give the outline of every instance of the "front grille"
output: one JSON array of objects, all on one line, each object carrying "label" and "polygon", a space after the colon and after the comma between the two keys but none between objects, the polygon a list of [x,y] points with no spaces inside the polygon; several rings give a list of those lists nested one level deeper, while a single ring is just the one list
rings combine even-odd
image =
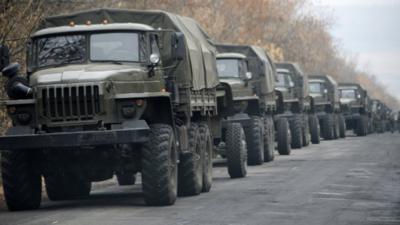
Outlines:
[{"label": "front grille", "polygon": [[52,121],[57,122],[64,121],[68,121],[91,120],[94,116],[100,112],[100,100],[99,85],[80,85],[78,86],[61,86],[47,87],[43,88],[41,92],[42,96],[42,115]]}]

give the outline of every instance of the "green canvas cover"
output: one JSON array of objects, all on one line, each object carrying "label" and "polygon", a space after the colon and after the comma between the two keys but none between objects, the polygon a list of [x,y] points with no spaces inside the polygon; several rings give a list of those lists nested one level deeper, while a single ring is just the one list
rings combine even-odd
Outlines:
[{"label": "green canvas cover", "polygon": [[206,88],[214,88],[219,84],[217,73],[215,55],[216,57],[216,50],[214,44],[208,36],[202,29],[195,20],[185,17],[162,11],[150,10],[132,10],[110,9],[105,8],[79,12],[71,14],[49,17],[42,20],[38,27],[39,30],[52,27],[67,26],[72,21],[76,24],[85,24],[89,21],[93,24],[99,24],[106,20],[108,21],[108,24],[117,23],[136,23],[148,25],[156,29],[173,30],[177,32],[181,32],[185,35],[188,59],[184,60],[183,64],[187,64],[187,67],[181,65],[177,76],[184,76],[177,79],[183,80],[187,80],[185,76],[191,73],[192,87],[195,90],[200,90]]},{"label": "green canvas cover", "polygon": [[261,86],[262,94],[268,94],[274,92],[275,80],[276,77],[274,64],[272,60],[265,51],[261,48],[257,46],[245,45],[234,45],[218,44],[216,45],[218,53],[239,53],[244,54],[247,58],[249,65],[249,71],[251,71],[253,75],[253,80],[260,81]]}]

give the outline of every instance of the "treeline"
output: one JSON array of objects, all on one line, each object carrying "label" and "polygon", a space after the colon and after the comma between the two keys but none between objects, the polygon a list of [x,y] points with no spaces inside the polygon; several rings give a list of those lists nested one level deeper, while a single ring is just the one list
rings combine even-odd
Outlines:
[{"label": "treeline", "polygon": [[[329,74],[340,81],[353,82],[358,82],[367,89],[372,97],[381,99],[394,109],[399,109],[400,105],[396,98],[387,93],[383,87],[378,83],[373,75],[367,72],[357,70],[357,61],[349,60],[339,52],[341,52],[329,31],[330,26],[335,22],[328,17],[324,17],[310,10],[312,5],[311,0],[176,0],[131,0],[127,1],[117,0],[0,0],[0,43],[6,43],[12,48],[13,61],[17,61],[23,64],[25,56],[25,43],[41,18],[47,16],[94,8],[107,7],[130,9],[160,9],[194,18],[201,24],[211,37],[220,42],[258,45],[266,49],[276,61],[289,61],[298,62],[307,74]],[[4,112],[0,117],[3,122],[2,126],[6,126]]]}]

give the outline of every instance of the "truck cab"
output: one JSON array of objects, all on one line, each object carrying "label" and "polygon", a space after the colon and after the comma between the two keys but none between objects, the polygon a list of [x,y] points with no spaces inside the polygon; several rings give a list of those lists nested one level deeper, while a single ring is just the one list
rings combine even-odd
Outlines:
[{"label": "truck cab", "polygon": [[346,120],[347,129],[352,129],[356,135],[361,136],[366,136],[368,132],[369,128],[368,128],[370,123],[369,114],[368,100],[367,91],[358,84],[352,83],[340,83],[338,87],[339,91],[341,110]]}]

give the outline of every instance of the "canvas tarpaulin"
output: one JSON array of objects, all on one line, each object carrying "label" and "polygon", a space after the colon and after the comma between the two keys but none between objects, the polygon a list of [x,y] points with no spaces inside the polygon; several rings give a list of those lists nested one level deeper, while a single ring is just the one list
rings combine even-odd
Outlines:
[{"label": "canvas tarpaulin", "polygon": [[132,10],[108,9],[97,9],[95,10],[84,11],[71,14],[49,17],[42,20],[39,26],[40,29],[63,26],[68,26],[71,21],[77,24],[86,24],[87,20],[94,24],[99,24],[106,20],[110,23],[136,23],[148,25],[156,29],[166,29],[173,30],[177,32],[181,32],[185,35],[188,57],[183,63],[188,63],[186,69],[176,76],[192,76],[192,86],[194,90],[200,90],[206,88],[212,88],[217,86],[219,82],[218,80],[215,60],[216,50],[213,43],[196,22],[192,19],[185,17],[162,11]]},{"label": "canvas tarpaulin", "polygon": [[274,66],[272,61],[267,54],[262,48],[256,46],[240,45],[229,45],[219,44],[216,46],[219,53],[240,53],[246,56],[249,64],[249,70],[253,75],[253,80],[257,81],[262,86],[261,91],[262,89],[263,94],[268,94],[274,92],[275,78],[275,71]]}]

